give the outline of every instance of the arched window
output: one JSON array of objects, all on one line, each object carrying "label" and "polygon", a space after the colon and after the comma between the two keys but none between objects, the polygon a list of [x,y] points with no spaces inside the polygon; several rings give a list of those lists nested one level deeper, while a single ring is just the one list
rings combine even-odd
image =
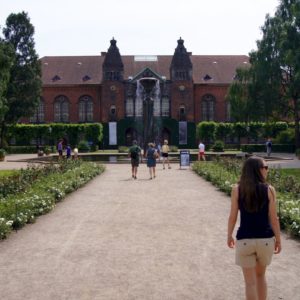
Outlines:
[{"label": "arched window", "polygon": [[133,99],[132,97],[128,97],[126,101],[126,116],[129,117],[133,117],[134,115],[134,104]]},{"label": "arched window", "polygon": [[203,96],[202,101],[202,120],[205,121],[213,121],[215,118],[215,98],[214,96],[210,94],[207,94]]},{"label": "arched window", "polygon": [[45,120],[45,115],[44,102],[41,98],[38,106],[34,114],[30,119],[30,122],[33,123],[43,123]]},{"label": "arched window", "polygon": [[62,122],[64,123],[69,122],[69,102],[66,96],[61,95],[56,98],[54,104],[54,121],[57,122]]},{"label": "arched window", "polygon": [[115,105],[111,105],[110,108],[109,113],[110,121],[116,121],[117,115],[117,110]]},{"label": "arched window", "polygon": [[180,105],[179,110],[179,120],[182,121],[186,120],[186,109],[185,105],[181,104],[183,105]]},{"label": "arched window", "polygon": [[162,116],[169,117],[170,115],[170,102],[168,97],[164,96],[163,98],[162,96]]},{"label": "arched window", "polygon": [[81,96],[79,100],[79,122],[92,122],[93,120],[93,102],[91,97],[89,96]]}]

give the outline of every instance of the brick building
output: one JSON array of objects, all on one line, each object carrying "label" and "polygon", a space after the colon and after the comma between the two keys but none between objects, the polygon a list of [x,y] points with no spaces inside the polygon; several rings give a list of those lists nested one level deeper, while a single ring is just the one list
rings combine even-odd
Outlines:
[{"label": "brick building", "polygon": [[119,51],[116,40],[112,39],[108,51],[98,56],[83,56],[45,57],[41,58],[43,87],[41,102],[36,114],[30,121],[34,123],[65,122],[69,123],[90,122],[101,122],[104,127],[104,138],[103,145],[110,148],[119,145],[129,145],[134,138],[143,143],[143,132],[145,125],[145,89],[140,90],[140,83],[145,77],[154,81],[155,85],[148,94],[152,107],[151,114],[151,127],[154,141],[168,139],[171,144],[183,147],[196,147],[195,134],[196,124],[202,121],[213,120],[219,122],[229,121],[229,106],[225,98],[228,88],[234,77],[236,68],[243,66],[248,63],[248,57],[243,55],[193,55],[185,49],[184,42],[180,37],[174,55],[148,55],[122,56]]}]

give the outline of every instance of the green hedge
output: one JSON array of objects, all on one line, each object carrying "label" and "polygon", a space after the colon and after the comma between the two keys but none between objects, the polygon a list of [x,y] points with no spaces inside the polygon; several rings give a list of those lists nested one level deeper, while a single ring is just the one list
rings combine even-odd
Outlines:
[{"label": "green hedge", "polygon": [[56,145],[60,138],[65,138],[69,144],[73,146],[78,145],[81,140],[86,140],[95,145],[99,145],[103,137],[103,126],[99,123],[77,124],[53,123],[47,124],[40,124],[36,125],[30,124],[22,124],[12,125],[8,127],[8,132],[7,136],[9,140],[14,139],[16,146],[29,146],[32,140],[36,140],[36,143],[39,144],[39,141],[44,141],[44,143],[51,145]]},{"label": "green hedge", "polygon": [[[37,153],[37,147],[35,146],[10,146],[6,147],[7,154],[32,154]],[[51,154],[56,152],[56,146],[49,146],[45,145],[40,147],[40,150],[45,151],[46,148],[50,149]]]},{"label": "green hedge", "polygon": [[260,122],[253,122],[245,123],[241,122],[231,123],[219,123],[211,121],[204,121],[197,124],[196,135],[197,139],[203,139],[204,141],[213,143],[217,139],[225,141],[228,137],[232,139],[237,138],[239,142],[243,138],[247,138],[257,140],[268,137],[272,137],[273,139],[281,132],[293,127],[293,123],[281,122],[266,123]]},{"label": "green hedge", "polygon": [[[241,150],[244,152],[252,153],[253,152],[266,152],[266,146],[263,144],[244,144],[242,145],[241,146]],[[279,153],[279,152],[294,153],[295,151],[295,145],[281,144],[273,144],[272,147],[272,152]]]}]

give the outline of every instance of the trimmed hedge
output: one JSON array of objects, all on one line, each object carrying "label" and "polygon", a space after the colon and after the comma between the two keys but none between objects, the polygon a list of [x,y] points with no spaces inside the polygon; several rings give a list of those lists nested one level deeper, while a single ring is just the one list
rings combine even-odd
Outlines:
[{"label": "trimmed hedge", "polygon": [[[36,151],[38,151],[36,146],[10,146],[6,147],[7,154],[33,154],[38,152]],[[56,147],[54,146],[49,146],[43,145],[45,146],[40,146],[40,150],[45,151],[46,148],[50,149],[50,152],[55,153],[56,151]]]},{"label": "trimmed hedge", "polygon": [[248,138],[257,141],[260,139],[264,139],[268,137],[272,137],[273,139],[281,132],[293,127],[293,123],[281,122],[266,123],[260,122],[253,122],[245,123],[241,122],[231,123],[219,123],[211,121],[204,121],[197,124],[196,133],[196,138],[205,140],[207,142],[213,143],[217,139],[225,141],[227,138],[232,139],[237,138],[240,143],[240,139]]},{"label": "trimmed hedge", "polygon": [[73,146],[78,145],[81,140],[86,140],[94,145],[98,145],[101,141],[103,137],[103,128],[102,124],[98,123],[76,124],[54,123],[50,123],[48,124],[19,124],[8,126],[8,133],[7,137],[10,139],[14,138],[16,146],[28,146],[32,140],[41,141],[43,140],[46,144],[55,145],[60,138],[64,138],[68,140],[66,141]]},{"label": "trimmed hedge", "polygon": [[[265,144],[244,144],[242,145],[241,146],[241,150],[244,152],[252,153],[255,152],[266,152],[266,148]],[[294,153],[295,151],[295,145],[283,144],[273,144],[272,147],[272,152],[278,153],[282,152],[289,153]]]}]

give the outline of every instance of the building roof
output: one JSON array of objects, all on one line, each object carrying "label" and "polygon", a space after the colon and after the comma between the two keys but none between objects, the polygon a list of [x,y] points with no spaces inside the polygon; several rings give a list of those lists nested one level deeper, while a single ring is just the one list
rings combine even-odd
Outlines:
[{"label": "building roof", "polygon": [[[74,85],[83,84],[87,85],[94,84],[101,84],[102,80],[102,66],[105,56],[46,56],[41,59],[42,67],[42,77],[43,85]],[[193,79],[195,84],[230,84],[234,78],[236,68],[240,67],[247,66],[249,62],[249,57],[245,55],[191,55],[191,60],[193,67]],[[122,59],[124,66],[124,77],[125,81],[129,76],[133,77],[147,67],[160,75],[170,79],[170,67],[173,55],[132,56],[124,55]]]}]

